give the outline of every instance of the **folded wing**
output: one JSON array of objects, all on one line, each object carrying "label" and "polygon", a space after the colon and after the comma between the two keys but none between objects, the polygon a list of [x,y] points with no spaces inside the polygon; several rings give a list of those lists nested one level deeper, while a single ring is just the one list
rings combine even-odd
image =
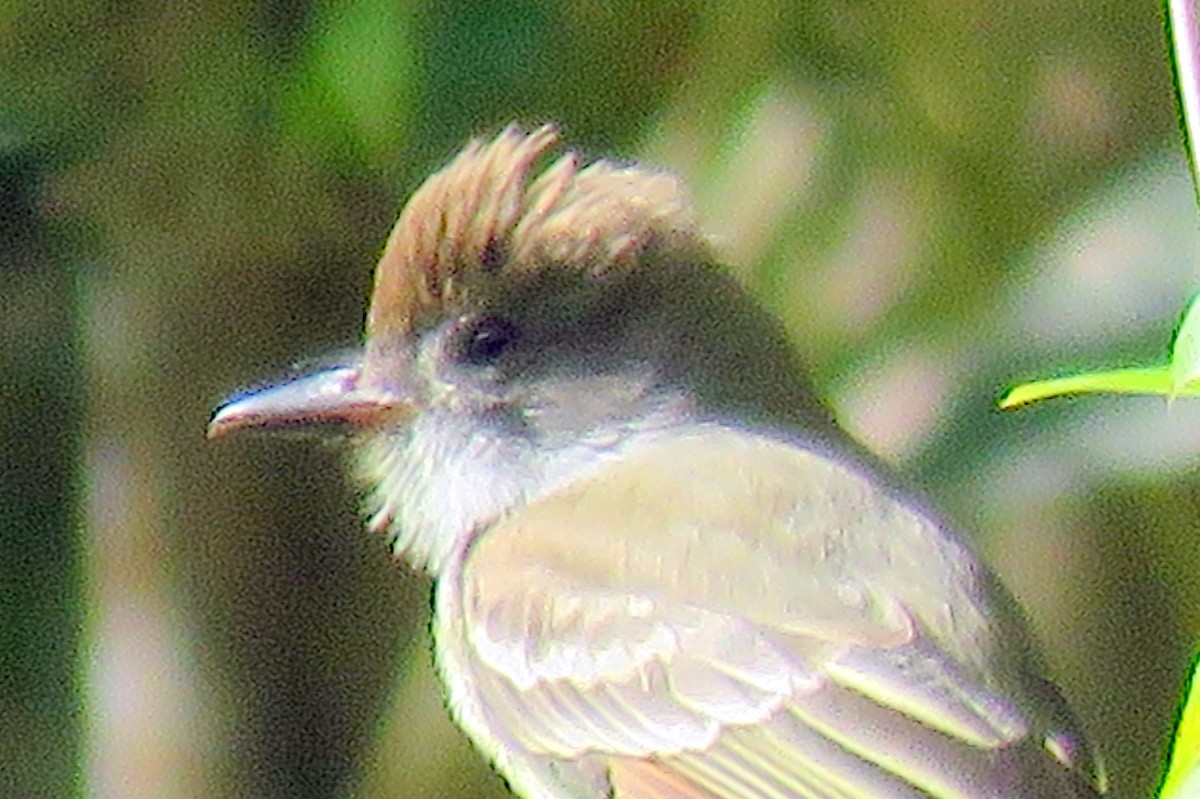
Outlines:
[{"label": "folded wing", "polygon": [[[1086,745],[1073,727],[1047,729],[1035,697],[1020,695],[1021,676],[1002,673],[1025,656],[997,651],[986,621],[993,610],[970,555],[927,520],[879,492],[854,472],[786,444],[713,433],[707,440],[683,439],[623,460],[598,478],[549,496],[480,538],[462,573],[462,597],[473,677],[493,723],[529,751],[567,765],[601,757],[614,796],[644,799],[866,799],[982,799],[1096,796]],[[756,464],[754,472],[723,473],[730,447],[760,448],[735,462]],[[940,570],[948,575],[921,586],[913,569]]]}]

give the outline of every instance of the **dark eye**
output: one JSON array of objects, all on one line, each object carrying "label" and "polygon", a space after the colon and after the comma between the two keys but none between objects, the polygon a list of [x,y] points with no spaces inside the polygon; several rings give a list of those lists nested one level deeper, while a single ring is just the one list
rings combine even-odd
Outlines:
[{"label": "dark eye", "polygon": [[505,318],[494,316],[483,316],[469,321],[461,333],[458,346],[460,360],[471,365],[482,366],[490,364],[507,351],[518,338],[519,330],[515,324]]}]

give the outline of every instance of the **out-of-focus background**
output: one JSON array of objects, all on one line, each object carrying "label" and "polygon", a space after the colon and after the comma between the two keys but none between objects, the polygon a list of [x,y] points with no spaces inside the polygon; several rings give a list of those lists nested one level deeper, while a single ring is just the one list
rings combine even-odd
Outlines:
[{"label": "out-of-focus background", "polygon": [[582,152],[648,159],[683,174],[725,259],[787,324],[847,425],[932,494],[976,539],[1027,607],[1055,672],[1108,759],[1117,797],[1148,797],[1157,776],[1189,654],[1200,632],[1200,404],[1129,398],[1070,399],[1003,415],[993,405],[1015,380],[1076,369],[1162,360],[1179,311],[1200,282],[1200,226],[1176,122],[1160,5],[1152,0],[909,0],[394,2],[6,0],[0,7],[0,684],[0,796],[34,798],[504,797],[505,789],[446,720],[427,655],[428,584],[390,563],[383,541],[364,533],[335,448],[304,440],[203,440],[210,407],[230,390],[280,373],[297,360],[357,341],[374,261],[403,198],[471,135],[554,119]]}]

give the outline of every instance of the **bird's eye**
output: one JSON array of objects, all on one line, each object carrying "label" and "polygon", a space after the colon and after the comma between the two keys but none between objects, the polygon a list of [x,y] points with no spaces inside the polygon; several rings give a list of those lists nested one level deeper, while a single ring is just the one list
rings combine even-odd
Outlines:
[{"label": "bird's eye", "polygon": [[512,321],[497,316],[483,316],[470,321],[465,327],[460,335],[459,344],[459,353],[461,361],[476,366],[484,366],[492,363],[511,347],[518,337],[519,329]]}]

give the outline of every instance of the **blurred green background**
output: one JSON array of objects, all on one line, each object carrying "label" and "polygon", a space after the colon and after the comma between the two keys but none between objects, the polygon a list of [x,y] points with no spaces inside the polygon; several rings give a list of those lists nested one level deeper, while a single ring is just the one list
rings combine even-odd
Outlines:
[{"label": "blurred green background", "polygon": [[0,7],[0,453],[0,795],[7,797],[504,797],[505,789],[447,721],[426,654],[427,585],[390,563],[383,542],[364,533],[336,449],[301,440],[203,441],[209,409],[230,390],[277,374],[297,360],[356,341],[375,259],[403,198],[469,137],[512,122],[560,121],[570,144],[588,154],[644,158],[685,175],[719,250],[789,327],[847,426],[923,486],[969,530],[1029,610],[1055,672],[1107,757],[1117,797],[1148,797],[1157,777],[1187,659],[1200,633],[1200,405],[1092,397],[1000,415],[993,402],[1007,384],[1048,373],[1161,360],[1179,310],[1200,282],[1199,223],[1176,122],[1160,5],[1150,0],[945,0],[452,2],[133,2],[4,0]]}]

